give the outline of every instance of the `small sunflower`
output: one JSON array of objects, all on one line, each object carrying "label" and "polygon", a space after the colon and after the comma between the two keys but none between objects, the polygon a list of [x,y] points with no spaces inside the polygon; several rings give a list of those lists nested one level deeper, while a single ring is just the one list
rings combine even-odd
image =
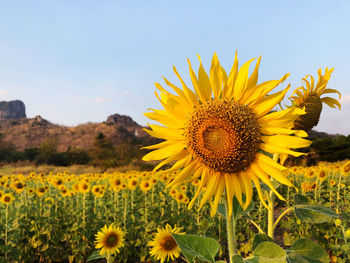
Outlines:
[{"label": "small sunflower", "polygon": [[39,187],[36,189],[36,194],[40,197],[44,195],[47,191],[47,189],[43,186]]},{"label": "small sunflower", "polygon": [[330,97],[325,97],[321,98],[322,94],[333,93],[338,93],[340,100],[341,96],[341,93],[334,89],[328,89],[327,85],[333,71],[333,68],[329,70],[327,67],[323,76],[321,68],[318,71],[319,78],[315,88],[314,81],[314,77],[310,75],[305,76],[303,80],[306,87],[302,86],[298,88],[294,91],[292,95],[289,99],[291,100],[293,105],[301,108],[305,107],[306,114],[300,116],[294,121],[294,125],[295,129],[302,130],[307,132],[311,129],[318,124],[322,108],[323,103],[327,104],[329,107],[334,108],[338,107],[340,110],[341,106],[338,100]]},{"label": "small sunflower", "polygon": [[330,185],[332,186],[336,185],[336,181],[333,179],[330,180]]},{"label": "small sunflower", "polygon": [[13,195],[10,193],[6,193],[4,194],[3,194],[1,198],[1,202],[7,205],[9,205],[14,199]]},{"label": "small sunflower", "polygon": [[123,231],[118,227],[112,224],[107,228],[106,224],[95,236],[96,236],[95,244],[96,242],[95,248],[97,249],[101,249],[100,254],[101,255],[103,256],[108,255],[119,253],[119,249],[124,246],[124,240],[125,232]]},{"label": "small sunflower", "polygon": [[325,170],[323,169],[321,169],[318,173],[317,177],[318,177],[319,180],[323,182],[326,178],[327,180],[327,175]]},{"label": "small sunflower", "polygon": [[16,182],[11,185],[13,189],[14,190],[18,193],[20,194],[25,189],[26,185],[24,182],[18,181],[20,182]]},{"label": "small sunflower", "polygon": [[345,176],[349,175],[350,173],[350,161],[348,161],[348,162],[344,164],[344,165],[341,169],[342,174]]},{"label": "small sunflower", "polygon": [[[249,60],[238,70],[237,54],[229,76],[220,65],[215,53],[211,65],[209,77],[205,71],[199,57],[200,63],[198,77],[194,72],[189,61],[189,69],[194,91],[188,88],[174,66],[174,71],[181,83],[182,90],[164,78],[166,84],[174,90],[176,95],[165,90],[158,82],[155,87],[161,92],[155,94],[165,110],[154,110],[144,114],[149,118],[158,122],[163,125],[149,125],[151,129],[145,129],[150,135],[165,140],[158,144],[144,147],[152,151],[142,158],[146,161],[163,160],[155,167],[155,171],[169,163],[173,163],[172,167],[164,172],[182,169],[167,186],[178,186],[200,178],[200,182],[193,199],[189,204],[190,209],[200,194],[205,188],[200,204],[200,209],[208,201],[211,205],[211,215],[215,214],[223,192],[228,203],[229,216],[232,216],[232,202],[234,195],[245,210],[251,201],[253,193],[253,181],[263,204],[267,207],[262,197],[262,192],[259,179],[270,187],[280,199],[284,199],[271,184],[270,178],[275,179],[281,183],[292,186],[291,182],[281,171],[285,169],[265,153],[288,153],[297,157],[304,154],[289,149],[309,146],[311,142],[298,137],[308,135],[303,131],[293,130],[293,123],[300,114],[305,114],[304,110],[296,107],[292,107],[278,112],[271,112],[282,100],[288,90],[289,86],[281,91],[271,94],[269,93],[287,78],[289,74],[284,75],[281,79],[269,81],[257,85],[260,57],[253,72],[249,77],[249,67],[253,59]],[[244,202],[242,197],[243,193],[246,197]]]},{"label": "small sunflower", "polygon": [[131,190],[135,190],[138,184],[138,179],[136,178],[132,178],[128,180],[128,188]]},{"label": "small sunflower", "polygon": [[151,183],[147,180],[142,180],[140,184],[140,189],[144,192],[148,192],[152,187]]},{"label": "small sunflower", "polygon": [[180,253],[180,249],[176,242],[171,233],[180,234],[185,234],[182,232],[180,232],[182,228],[180,228],[175,225],[173,229],[168,223],[165,228],[159,228],[157,229],[157,233],[154,234],[154,238],[153,240],[148,242],[148,246],[150,247],[150,254],[155,258],[163,263],[165,260],[169,260],[170,258],[173,262],[173,260],[179,257]]},{"label": "small sunflower", "polygon": [[84,194],[89,192],[90,190],[90,184],[88,182],[84,181],[82,181],[79,185],[79,189],[80,193],[83,193]]}]

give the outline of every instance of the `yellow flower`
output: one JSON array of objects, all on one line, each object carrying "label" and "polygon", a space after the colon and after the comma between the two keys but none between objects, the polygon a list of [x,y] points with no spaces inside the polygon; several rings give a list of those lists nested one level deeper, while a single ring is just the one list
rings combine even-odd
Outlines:
[{"label": "yellow flower", "polygon": [[130,178],[132,179],[128,180],[128,188],[131,190],[137,189],[136,188],[138,184],[138,180],[135,178]]},{"label": "yellow flower", "polygon": [[[321,95],[329,93],[338,93],[340,100],[341,96],[341,93],[334,89],[328,89],[327,86],[329,80],[332,72],[333,72],[333,68],[329,70],[327,67],[323,76],[321,68],[318,71],[319,78],[315,88],[313,75],[308,75],[303,78],[304,83],[306,87],[302,86],[298,88],[294,91],[292,95],[289,99],[291,100],[293,105],[301,108],[305,107],[306,114],[300,116],[296,119],[294,123],[295,129],[299,129],[304,130],[307,132],[317,125],[319,121],[320,116],[322,109],[322,102],[333,108],[336,108],[336,105],[340,110],[341,106],[338,100],[330,97],[325,97],[321,98]],[[306,78],[310,77],[310,81]]]},{"label": "yellow flower", "polygon": [[347,229],[345,232],[345,237],[346,239],[350,239],[350,229]]},{"label": "yellow flower", "polygon": [[89,192],[90,190],[90,184],[88,182],[84,181],[82,181],[79,185],[79,189],[80,193],[83,193],[84,194]]},{"label": "yellow flower", "polygon": [[20,182],[15,182],[10,186],[18,193],[20,193],[25,189],[26,185],[24,182],[18,181]]},{"label": "yellow flower", "polygon": [[101,230],[101,231],[96,234],[95,248],[97,249],[101,249],[100,254],[100,255],[104,256],[105,255],[109,255],[119,253],[119,249],[124,246],[124,240],[125,232],[124,232],[118,227],[112,224],[107,228],[106,224]]},{"label": "yellow flower", "polygon": [[334,223],[338,228],[340,226],[342,222],[341,219],[337,218],[339,219],[335,219]]},{"label": "yellow flower", "polygon": [[36,189],[36,194],[40,197],[44,195],[47,191],[47,189],[43,186],[39,187]]},{"label": "yellow flower", "polygon": [[330,185],[333,186],[336,184],[336,181],[333,179],[330,180]]},{"label": "yellow flower", "polygon": [[11,193],[6,193],[4,194],[3,194],[1,198],[1,202],[7,205],[11,203],[14,199],[14,198]]},{"label": "yellow flower", "polygon": [[140,189],[144,192],[146,192],[150,190],[152,186],[150,182],[146,180],[142,180],[140,184]]},{"label": "yellow flower", "polygon": [[119,177],[115,177],[110,179],[110,183],[112,190],[117,192],[118,191],[120,190],[123,182],[122,181],[120,177],[118,176]]},{"label": "yellow flower", "polygon": [[342,173],[345,177],[346,176],[350,173],[350,161],[347,162],[347,164],[346,162],[342,168]]},{"label": "yellow flower", "polygon": [[170,258],[172,261],[180,256],[180,249],[178,246],[171,233],[180,234],[185,234],[181,232],[180,232],[182,228],[177,227],[176,224],[173,229],[168,223],[165,228],[159,228],[157,229],[157,233],[154,234],[154,238],[153,240],[148,242],[148,246],[151,247],[150,250],[150,254],[155,258],[163,263],[165,260],[169,260]]},{"label": "yellow flower", "polygon": [[[194,92],[188,88],[174,66],[174,72],[181,81],[182,89],[177,87],[164,78],[167,85],[175,91],[176,95],[169,92],[156,82],[156,86],[160,93],[156,95],[164,109],[146,113],[147,117],[158,122],[163,125],[150,125],[151,130],[146,130],[150,135],[165,140],[158,144],[146,147],[152,151],[143,157],[144,161],[163,160],[155,169],[156,170],[169,163],[174,163],[172,167],[164,172],[168,172],[183,168],[167,187],[178,186],[196,179],[201,178],[196,193],[189,205],[189,209],[193,206],[196,199],[205,187],[206,189],[201,200],[200,209],[208,200],[211,205],[211,215],[215,214],[222,195],[225,191],[229,209],[229,216],[232,216],[232,200],[235,195],[243,208],[247,208],[252,199],[253,191],[252,182],[254,182],[261,200],[263,199],[259,179],[270,187],[280,199],[284,199],[272,185],[270,178],[275,179],[281,183],[292,186],[287,177],[280,172],[285,168],[263,153],[286,153],[296,156],[304,155],[289,149],[309,146],[311,142],[297,136],[308,136],[304,131],[293,130],[293,122],[301,114],[306,113],[302,109],[294,107],[278,112],[271,112],[277,104],[281,102],[289,88],[272,94],[269,93],[288,77],[288,73],[279,80],[268,81],[257,85],[260,57],[253,72],[249,78],[249,66],[253,60],[249,60],[238,70],[237,55],[229,76],[220,65],[216,54],[214,54],[209,75],[205,72],[201,62],[197,78],[188,60]],[[246,197],[245,202],[242,197],[243,193]]]}]

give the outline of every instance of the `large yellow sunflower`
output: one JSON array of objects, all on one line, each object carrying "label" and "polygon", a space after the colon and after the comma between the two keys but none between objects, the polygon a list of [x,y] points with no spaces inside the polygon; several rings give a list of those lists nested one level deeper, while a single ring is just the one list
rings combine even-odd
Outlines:
[{"label": "large yellow sunflower", "polygon": [[[165,110],[152,109],[153,112],[144,113],[147,117],[158,122],[163,125],[149,125],[152,130],[146,130],[149,134],[166,141],[144,148],[154,150],[143,157],[144,161],[163,160],[155,169],[156,170],[168,163],[175,162],[173,166],[165,172],[183,168],[168,185],[170,187],[179,185],[201,178],[196,193],[189,205],[189,210],[193,205],[195,200],[204,189],[203,196],[200,203],[200,208],[208,201],[214,199],[212,203],[211,215],[215,214],[222,195],[225,190],[230,216],[232,213],[232,202],[234,195],[243,207],[247,208],[252,199],[253,192],[252,183],[253,181],[263,204],[268,207],[263,200],[259,179],[266,184],[282,199],[271,183],[270,176],[283,184],[292,185],[289,180],[280,172],[285,168],[264,153],[287,153],[298,157],[303,154],[289,149],[309,146],[310,142],[297,136],[307,136],[306,132],[292,129],[294,120],[301,114],[306,112],[302,109],[294,107],[278,112],[271,112],[276,105],[281,102],[290,86],[281,91],[269,94],[277,86],[287,78],[289,74],[284,75],[281,79],[268,81],[257,85],[260,57],[253,72],[249,77],[249,66],[254,59],[249,60],[238,71],[238,62],[236,54],[233,66],[228,76],[219,63],[217,56],[213,56],[209,77],[200,62],[198,78],[194,72],[189,61],[189,69],[194,91],[188,88],[174,66],[174,71],[181,83],[182,89],[177,87],[164,78],[166,84],[174,90],[176,95],[165,90],[159,83],[155,84],[160,93],[156,95]],[[241,196],[245,194],[245,201]]]},{"label": "large yellow sunflower", "polygon": [[124,239],[125,233],[118,227],[112,224],[107,228],[106,224],[101,230],[101,231],[96,234],[95,248],[97,249],[101,249],[100,254],[100,255],[104,256],[105,255],[109,255],[119,253],[119,249],[124,246]]},{"label": "large yellow sunflower", "polygon": [[163,263],[165,260],[169,260],[169,259],[173,260],[179,257],[180,253],[180,249],[173,237],[171,233],[180,234],[185,234],[181,232],[180,232],[182,228],[177,227],[176,224],[173,229],[168,223],[165,228],[159,228],[157,229],[157,233],[154,234],[154,238],[153,240],[148,242],[148,246],[151,247],[150,252],[151,255],[158,260],[159,260]]},{"label": "large yellow sunflower", "polygon": [[291,100],[293,105],[301,108],[305,107],[306,114],[300,116],[296,119],[294,123],[295,129],[299,129],[304,130],[307,132],[317,125],[319,121],[320,115],[322,111],[322,104],[325,103],[330,107],[334,108],[338,107],[340,110],[341,106],[338,100],[330,97],[325,97],[321,98],[322,94],[333,93],[338,93],[340,100],[341,96],[341,93],[334,89],[330,89],[326,87],[333,71],[333,68],[329,70],[327,67],[323,76],[321,68],[318,71],[318,81],[315,87],[314,82],[314,77],[310,75],[304,76],[306,77],[302,79],[306,87],[302,86],[296,89],[295,90],[292,95],[289,99]]}]

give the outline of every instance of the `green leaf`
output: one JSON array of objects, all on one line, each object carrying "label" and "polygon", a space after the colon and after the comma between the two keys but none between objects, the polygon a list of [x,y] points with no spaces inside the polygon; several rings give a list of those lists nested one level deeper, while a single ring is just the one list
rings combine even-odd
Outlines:
[{"label": "green leaf", "polygon": [[252,250],[254,251],[259,244],[263,242],[268,241],[273,242],[273,239],[268,236],[269,235],[261,234],[257,234],[259,235],[255,235],[252,245]]},{"label": "green leaf", "polygon": [[309,204],[311,203],[309,199],[307,197],[300,194],[295,194],[294,196],[295,204],[298,205],[304,205]]},{"label": "green leaf", "polygon": [[101,256],[99,252],[101,251],[98,250],[97,250],[93,251],[93,253],[88,257],[87,261],[91,261],[93,260],[106,258],[103,256]]},{"label": "green leaf", "polygon": [[177,243],[181,250],[181,251],[190,263],[193,263],[196,258],[202,261],[215,263],[215,256],[219,250],[219,246],[218,242],[214,239],[200,236],[187,234],[188,235],[180,235],[172,233],[172,235]]},{"label": "green leaf", "polygon": [[297,241],[287,250],[287,251],[290,262],[295,263],[300,263],[298,262],[305,263],[327,263],[330,261],[329,256],[323,248],[319,245],[310,240],[306,239],[301,239]]},{"label": "green leaf", "polygon": [[268,241],[264,241],[257,246],[253,253],[254,256],[262,256],[268,258],[283,258],[285,259],[287,255],[285,251],[280,247],[276,244],[272,242]]},{"label": "green leaf", "polygon": [[[270,191],[271,189],[269,186],[264,183],[260,183],[261,189],[264,191]],[[271,181],[271,182],[274,188],[276,189],[281,185],[278,181],[274,180]]]},{"label": "green leaf", "polygon": [[339,218],[339,216],[337,213],[330,209],[322,206],[316,205],[296,205],[295,208],[295,213],[297,217],[301,220],[305,222],[314,223],[321,223],[328,222],[332,219]]},{"label": "green leaf", "polygon": [[[233,217],[237,220],[243,215],[248,213],[252,211],[254,207],[254,204],[252,200],[251,202],[246,210],[243,209],[240,205],[236,197],[234,197],[233,200]],[[217,211],[219,214],[225,218],[226,218],[226,210],[224,204],[220,203],[218,206]],[[245,200],[245,195],[243,195],[243,203]]]},{"label": "green leaf", "polygon": [[285,251],[275,243],[268,241],[264,241],[259,244],[256,248],[253,253],[254,256],[245,260],[246,263],[285,263],[286,261],[287,255]]},{"label": "green leaf", "polygon": [[[253,210],[254,205],[253,201],[251,201],[247,209],[245,210],[242,208],[238,201],[236,197],[234,195],[233,202],[233,216],[235,220],[238,220],[243,215],[248,213]],[[245,202],[245,195],[243,195],[242,201]]]},{"label": "green leaf", "polygon": [[244,263],[244,259],[239,255],[233,255],[232,260],[233,263]]},{"label": "green leaf", "polygon": [[226,219],[226,212],[225,205],[222,203],[221,202],[218,206],[217,211],[220,215]]}]

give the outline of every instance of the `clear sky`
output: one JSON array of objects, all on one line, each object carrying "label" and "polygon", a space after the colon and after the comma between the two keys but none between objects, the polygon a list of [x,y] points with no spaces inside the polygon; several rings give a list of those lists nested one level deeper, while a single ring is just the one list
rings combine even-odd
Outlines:
[{"label": "clear sky", "polygon": [[288,71],[291,75],[283,87],[290,81],[292,89],[301,85],[301,79],[308,74],[317,75],[317,68],[335,67],[328,87],[337,89],[343,93],[342,111],[325,106],[317,130],[332,133],[350,134],[350,85],[348,79],[350,75],[350,1],[280,1],[188,1],[95,1],[63,1],[32,1],[0,0],[0,100],[20,99],[25,102],[28,117],[39,115],[55,123],[73,125],[90,121],[96,122],[105,120],[108,115],[116,113],[128,115],[144,126],[148,120],[141,114],[149,108],[161,108],[154,95],[154,82],[163,83],[161,76],[165,76],[178,83],[172,71],[173,64],[189,83],[187,57],[193,62],[194,67],[198,67],[197,53],[201,56],[205,69],[209,71],[212,55],[216,51],[222,65],[229,71],[236,51],[241,65],[250,58],[262,56],[258,82],[279,78]]}]

